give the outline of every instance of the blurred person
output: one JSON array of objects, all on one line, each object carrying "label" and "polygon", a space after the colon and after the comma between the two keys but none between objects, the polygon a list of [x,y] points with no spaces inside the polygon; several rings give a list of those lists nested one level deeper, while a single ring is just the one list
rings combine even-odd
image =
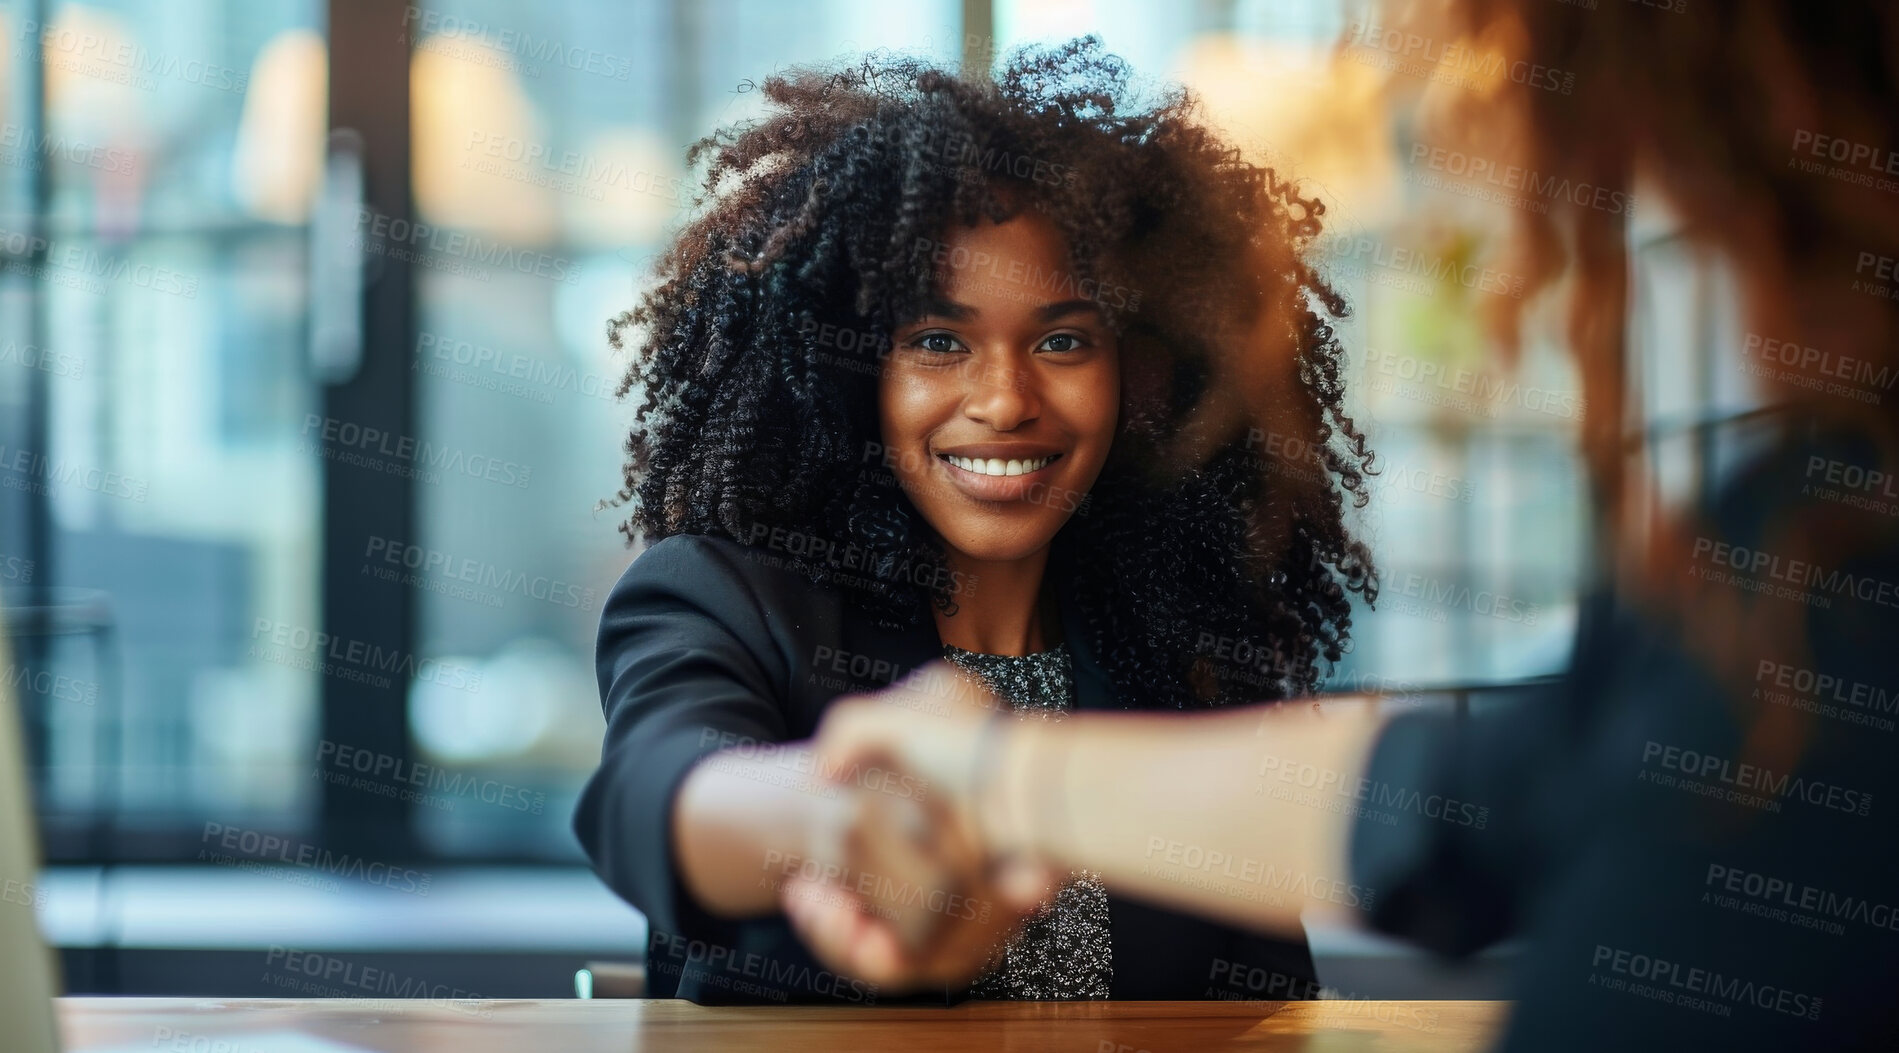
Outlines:
[{"label": "blurred person", "polygon": [[[601,763],[580,799],[574,827],[603,880],[647,915],[650,991],[700,1001],[875,1001],[877,988],[820,970],[785,917],[849,897],[880,922],[859,935],[893,964],[903,943],[934,942],[943,971],[909,958],[905,987],[987,998],[1206,998],[1206,973],[1221,961],[1317,983],[1302,929],[1264,935],[1130,900],[1091,872],[994,874],[927,782],[870,764],[818,767],[804,744],[835,697],[875,690],[936,659],[941,693],[976,688],[1030,714],[1113,709],[1201,709],[1309,694],[1349,642],[1350,593],[1376,594],[1371,557],[1344,524],[1345,503],[1365,503],[1371,452],[1342,406],[1342,353],[1332,323],[1347,307],[1305,261],[1323,209],[1272,171],[1249,164],[1198,120],[1185,93],[1137,96],[1125,65],[1091,39],[1016,55],[997,79],[965,79],[901,57],[766,80],[764,116],[700,142],[708,197],[659,264],[657,288],[608,327],[613,345],[634,353],[621,393],[638,401],[619,501],[632,507],[623,532],[648,544],[612,591],[602,616],[596,661],[608,727]],[[1244,641],[1255,662],[1216,661],[1205,640]]]},{"label": "blurred person", "polygon": [[[1502,1046],[1511,1049],[1899,1049],[1899,647],[1899,442],[1892,403],[1899,359],[1899,9],[1889,5],[1465,0],[1394,8],[1377,32],[1445,54],[1457,46],[1502,55],[1497,70],[1559,69],[1575,76],[1570,94],[1510,75],[1426,116],[1479,156],[1544,177],[1665,202],[1704,261],[1729,270],[1738,290],[1740,345],[1720,349],[1761,380],[1776,403],[1702,438],[1748,454],[1710,499],[1670,507],[1627,438],[1629,272],[1627,217],[1575,194],[1524,220],[1516,249],[1549,287],[1568,291],[1568,340],[1580,360],[1589,410],[1583,438],[1601,519],[1600,586],[1583,607],[1571,672],[1549,697],[1464,721],[1420,711],[1381,721],[1368,707],[1233,709],[1210,715],[1081,714],[1057,725],[1015,724],[965,701],[926,721],[935,689],[920,679],[902,700],[846,700],[833,707],[816,740],[822,766],[873,759],[932,782],[991,860],[1051,869],[1087,868],[1127,895],[1237,923],[1289,931],[1305,907],[1337,908],[1340,883],[1367,892],[1353,913],[1373,927],[1456,957],[1514,935],[1526,938]],[[827,962],[901,986],[911,959],[864,958],[866,922],[844,904],[801,911],[798,926]],[[1694,305],[1661,299],[1650,310],[1677,316]],[[860,838],[890,836],[866,820]]]}]

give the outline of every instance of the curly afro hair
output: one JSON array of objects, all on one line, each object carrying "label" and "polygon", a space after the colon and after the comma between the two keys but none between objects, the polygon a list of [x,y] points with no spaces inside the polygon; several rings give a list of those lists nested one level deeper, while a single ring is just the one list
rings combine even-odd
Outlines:
[{"label": "curly afro hair", "polygon": [[921,314],[936,281],[928,251],[950,228],[1035,209],[1066,235],[1076,287],[1090,290],[1119,341],[1124,386],[1117,434],[1099,481],[1053,542],[1050,578],[1072,592],[1099,660],[1128,708],[1188,708],[1310,694],[1349,645],[1352,590],[1374,602],[1378,586],[1369,551],[1346,527],[1344,504],[1365,505],[1374,455],[1343,407],[1342,352],[1332,324],[1348,307],[1305,260],[1324,208],[1271,170],[1254,165],[1194,117],[1192,98],[1177,88],[1137,98],[1127,66],[1092,38],[1015,53],[997,79],[961,77],[911,58],[874,54],[853,67],[772,77],[762,85],[767,114],[697,142],[688,161],[710,162],[696,214],[659,259],[653,288],[607,327],[613,348],[635,350],[618,395],[638,394],[618,504],[632,506],[621,528],[631,543],[688,532],[761,546],[820,586],[840,587],[884,624],[911,625],[956,601],[940,543],[902,493],[881,449],[875,398],[879,365],[895,327]]}]

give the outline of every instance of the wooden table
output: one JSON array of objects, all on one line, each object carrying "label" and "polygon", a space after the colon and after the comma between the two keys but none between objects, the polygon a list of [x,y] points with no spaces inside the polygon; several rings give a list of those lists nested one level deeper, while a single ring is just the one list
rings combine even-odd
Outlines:
[{"label": "wooden table", "polygon": [[1469,1051],[1486,1049],[1502,1021],[1507,1002],[1229,1002],[969,1003],[950,1009],[790,1007],[707,1008],[676,1000],[533,1000],[447,1001],[130,998],[63,998],[58,1008],[70,1053],[119,1048],[164,1053],[274,1053],[268,1033],[308,1035],[380,1053],[635,1053],[639,1051],[771,1050],[834,1053],[866,1049],[920,1053],[960,1050],[1091,1053],[1196,1053],[1203,1050]]}]

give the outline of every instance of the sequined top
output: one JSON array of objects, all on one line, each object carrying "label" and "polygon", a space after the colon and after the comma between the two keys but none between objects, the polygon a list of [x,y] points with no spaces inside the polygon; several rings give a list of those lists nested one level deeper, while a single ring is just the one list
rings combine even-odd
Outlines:
[{"label": "sequined top", "polygon": [[[990,966],[971,984],[970,997],[979,999],[1022,1000],[1108,999],[1112,980],[1112,954],[1107,893],[1097,872],[1076,870],[1051,901],[1043,903],[1013,938],[999,948]],[[1061,644],[1049,650],[1022,656],[984,654],[944,645],[943,655],[962,669],[981,678],[997,696],[1010,702],[1023,717],[1032,712],[1048,713],[1071,709],[1075,699],[1072,656]]]}]

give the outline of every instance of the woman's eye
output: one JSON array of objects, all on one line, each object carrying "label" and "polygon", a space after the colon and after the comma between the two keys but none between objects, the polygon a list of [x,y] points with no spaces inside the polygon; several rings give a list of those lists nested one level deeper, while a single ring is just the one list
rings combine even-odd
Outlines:
[{"label": "woman's eye", "polygon": [[1059,333],[1047,337],[1043,342],[1041,349],[1054,352],[1061,352],[1077,350],[1084,346],[1082,339],[1074,334]]},{"label": "woman's eye", "polygon": [[944,333],[928,333],[920,336],[913,341],[914,346],[922,350],[937,353],[952,353],[958,350],[960,345],[954,337]]}]

